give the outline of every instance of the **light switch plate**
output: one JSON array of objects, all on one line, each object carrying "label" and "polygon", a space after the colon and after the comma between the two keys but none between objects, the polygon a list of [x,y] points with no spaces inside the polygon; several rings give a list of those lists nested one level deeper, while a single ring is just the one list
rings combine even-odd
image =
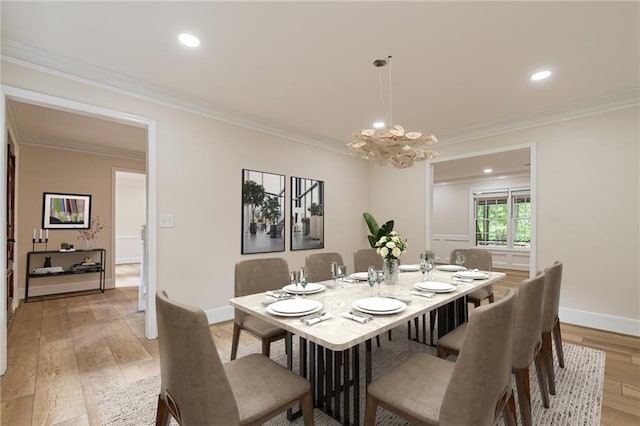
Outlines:
[{"label": "light switch plate", "polygon": [[175,215],[173,214],[160,214],[159,217],[159,227],[162,228],[174,228],[175,226]]}]

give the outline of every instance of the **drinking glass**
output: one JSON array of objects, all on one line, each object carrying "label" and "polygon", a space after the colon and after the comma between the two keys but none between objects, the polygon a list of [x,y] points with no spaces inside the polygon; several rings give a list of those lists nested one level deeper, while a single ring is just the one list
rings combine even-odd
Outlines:
[{"label": "drinking glass", "polygon": [[338,274],[339,272],[338,267],[338,263],[336,262],[332,262],[331,265],[331,276],[333,280],[334,284],[334,289],[338,290],[337,283]]},{"label": "drinking glass", "polygon": [[422,280],[424,283],[425,279],[425,274],[427,271],[427,253],[420,253],[420,270],[422,274]]},{"label": "drinking glass", "polygon": [[302,296],[304,299],[305,295],[305,290],[308,283],[308,272],[307,268],[303,266],[303,267],[300,268],[299,272],[298,281],[302,288]]},{"label": "drinking glass", "polygon": [[430,282],[431,278],[431,272],[434,268],[434,259],[432,258],[427,258],[425,262],[425,269],[427,272],[427,278]]},{"label": "drinking glass", "polygon": [[368,269],[368,283],[370,287],[370,296],[373,297],[374,293],[374,287],[377,282],[378,273],[377,272],[374,266],[369,266]]},{"label": "drinking glass", "polygon": [[338,268],[338,277],[340,280],[340,287],[343,288],[344,288],[344,279],[347,275],[347,266],[345,265],[339,265]]},{"label": "drinking glass", "polygon": [[299,271],[290,271],[290,284],[294,285],[296,293],[298,292],[299,278]]},{"label": "drinking glass", "polygon": [[458,267],[463,268],[465,261],[465,255],[460,253],[461,252],[456,252],[456,258],[455,262]]},{"label": "drinking glass", "polygon": [[381,295],[381,285],[383,281],[384,283],[384,271],[382,270],[378,270],[377,273],[377,281],[376,279],[378,286],[378,295]]}]

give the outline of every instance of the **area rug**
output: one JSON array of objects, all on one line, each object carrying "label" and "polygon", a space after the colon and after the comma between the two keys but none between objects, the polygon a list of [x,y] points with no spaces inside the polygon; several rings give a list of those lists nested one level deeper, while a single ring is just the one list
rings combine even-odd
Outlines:
[{"label": "area rug", "polygon": [[[563,345],[565,357],[565,369],[558,368],[556,360],[556,396],[550,396],[550,409],[543,409],[535,371],[531,368],[532,417],[534,425],[599,425],[600,421],[605,360],[605,352],[566,343]],[[160,376],[153,376],[122,387],[107,389],[97,393],[96,398],[102,424],[112,426],[130,426],[153,425],[155,420],[157,397],[160,384]],[[394,330],[392,343],[381,337],[382,347],[373,349],[373,378],[419,352],[434,353],[433,348],[407,339],[406,329],[400,328]],[[378,414],[376,423],[380,425],[407,425],[405,421],[380,408]],[[316,408],[315,413],[315,425],[331,426],[340,424]],[[265,424],[271,426],[304,424],[301,418],[289,423],[283,413]],[[286,361],[283,345],[275,344],[272,348],[272,359],[285,365]],[[256,344],[241,349],[238,356],[260,351],[260,345]],[[364,419],[364,402],[365,392],[361,392],[361,419]],[[229,361],[229,353],[220,353],[223,362]],[[172,418],[171,426],[176,425]]]}]

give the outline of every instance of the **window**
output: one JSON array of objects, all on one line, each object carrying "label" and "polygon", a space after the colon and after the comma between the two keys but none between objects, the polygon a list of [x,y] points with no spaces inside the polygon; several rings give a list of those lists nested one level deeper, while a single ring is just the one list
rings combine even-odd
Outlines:
[{"label": "window", "polygon": [[523,248],[528,249],[530,245],[531,235],[531,213],[530,188],[520,189],[505,189],[486,191],[477,191],[473,193],[474,208],[475,242],[476,246],[485,247]]}]

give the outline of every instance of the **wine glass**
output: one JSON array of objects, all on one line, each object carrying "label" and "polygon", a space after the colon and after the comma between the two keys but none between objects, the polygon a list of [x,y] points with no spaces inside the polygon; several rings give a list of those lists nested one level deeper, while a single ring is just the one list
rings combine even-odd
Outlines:
[{"label": "wine glass", "polygon": [[297,295],[299,282],[299,271],[290,271],[290,284],[294,286],[295,286],[295,290]]},{"label": "wine glass", "polygon": [[378,270],[377,273],[377,277],[376,281],[378,285],[378,294],[380,297],[381,293],[381,285],[383,281],[384,283],[384,273],[382,270]]},{"label": "wine glass", "polygon": [[302,296],[304,299],[305,295],[305,290],[308,283],[308,272],[307,268],[303,266],[304,267],[301,267],[298,273],[298,281],[302,288]]},{"label": "wine glass", "polygon": [[425,279],[425,273],[428,271],[427,266],[428,259],[427,257],[427,253],[420,253],[420,270],[422,274],[422,280],[424,283]]},{"label": "wine glass", "polygon": [[331,265],[331,276],[333,280],[334,284],[334,289],[338,290],[337,283],[336,279],[337,280],[339,272],[338,267],[338,263],[336,262],[332,262]]},{"label": "wine glass", "polygon": [[345,265],[339,265],[338,268],[338,278],[339,278],[341,282],[340,285],[341,288],[344,288],[344,279],[347,275],[347,266]]},{"label": "wine glass", "polygon": [[465,257],[465,255],[460,253],[459,251],[457,252],[456,253],[456,258],[455,262],[456,264],[460,269],[460,270],[464,269]]},{"label": "wine glass", "polygon": [[431,272],[434,268],[434,259],[432,258],[427,258],[425,262],[425,269],[427,273],[427,279],[430,280],[431,280]]},{"label": "wine glass", "polygon": [[370,287],[370,294],[372,298],[373,296],[373,289],[375,285],[377,282],[378,274],[374,266],[369,266],[368,269],[368,283]]}]

